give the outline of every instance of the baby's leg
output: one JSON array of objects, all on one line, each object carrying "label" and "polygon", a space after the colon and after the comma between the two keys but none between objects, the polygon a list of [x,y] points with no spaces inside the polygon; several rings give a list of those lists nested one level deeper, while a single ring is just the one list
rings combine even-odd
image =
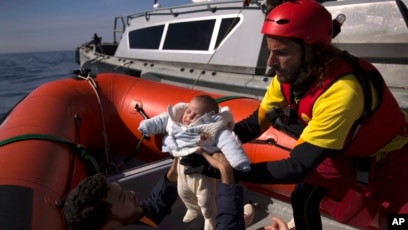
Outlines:
[{"label": "baby's leg", "polygon": [[194,191],[194,182],[189,176],[184,174],[184,166],[179,163],[177,168],[178,170],[178,177],[177,188],[179,196],[182,201],[185,205],[187,209],[187,211],[183,219],[183,222],[189,222],[196,218],[197,216],[201,215],[201,211],[199,205],[198,207],[198,202],[196,196],[193,191]]},{"label": "baby's leg", "polygon": [[216,179],[200,175],[200,178],[195,178],[197,186],[195,190],[195,194],[197,198],[199,207],[201,208],[201,213],[203,214],[205,222],[204,230],[210,230],[215,229],[216,206]]}]

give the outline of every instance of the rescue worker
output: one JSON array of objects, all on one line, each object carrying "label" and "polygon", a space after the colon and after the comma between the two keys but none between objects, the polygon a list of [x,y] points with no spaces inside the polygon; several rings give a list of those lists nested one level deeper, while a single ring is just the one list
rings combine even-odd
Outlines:
[{"label": "rescue worker", "polygon": [[[408,186],[407,180],[408,150],[408,114],[402,111],[376,68],[368,62],[339,49],[332,45],[333,28],[332,15],[320,4],[311,0],[297,0],[285,2],[273,8],[263,23],[262,32],[265,36],[270,54],[268,58],[267,65],[272,67],[276,74],[272,80],[257,110],[251,115],[235,125],[234,131],[244,144],[256,138],[272,125],[280,128],[297,139],[297,143],[287,159],[251,164],[251,172],[237,172],[239,180],[265,184],[297,184],[291,196],[294,220],[297,230],[307,229],[312,230],[322,229],[320,208],[325,208],[333,218],[343,223],[363,228],[367,227],[378,212],[380,212],[380,230],[385,227],[387,214],[408,213]],[[357,181],[357,171],[365,171],[368,175],[365,181]],[[198,173],[197,169],[191,168],[185,173]]]},{"label": "rescue worker", "polygon": [[[301,0],[282,3],[274,8],[267,16],[262,28],[262,33],[266,36],[267,44],[270,53],[267,64],[272,67],[276,74],[269,87],[258,109],[249,117],[237,123],[234,130],[244,143],[256,138],[270,126],[278,120],[283,127],[297,137],[297,144],[287,159],[251,165],[252,169],[249,173],[241,173],[241,179],[259,183],[296,183],[291,199],[296,229],[323,229],[319,210],[322,199],[327,197],[335,201],[339,208],[350,198],[357,209],[352,213],[343,212],[339,209],[336,214],[332,213],[336,220],[366,228],[378,210],[384,213],[408,213],[408,186],[405,182],[408,174],[405,168],[408,163],[408,136],[407,113],[402,111],[376,68],[366,61],[338,49],[331,44],[333,29],[332,16],[322,5],[314,1]],[[358,169],[369,172],[368,186],[360,186],[356,181],[356,173]],[[290,112],[285,121],[279,118],[286,107]],[[299,133],[289,127],[300,127],[296,123],[304,127]],[[356,222],[348,222],[350,216],[357,218]],[[370,163],[363,168],[363,161]]]}]

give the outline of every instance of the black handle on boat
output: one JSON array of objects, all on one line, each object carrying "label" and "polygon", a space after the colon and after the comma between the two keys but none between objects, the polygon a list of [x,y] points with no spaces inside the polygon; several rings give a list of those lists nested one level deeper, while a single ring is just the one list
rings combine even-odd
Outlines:
[{"label": "black handle on boat", "polygon": [[273,138],[269,138],[265,140],[262,140],[256,139],[249,142],[249,143],[258,144],[266,144],[273,145],[277,147],[287,151],[291,151],[292,149],[288,147],[278,144]]},{"label": "black handle on boat", "polygon": [[125,164],[129,163],[134,157],[136,155],[140,148],[144,138],[147,136],[143,135],[142,135],[137,145],[136,146],[135,150],[131,153],[133,154],[131,154],[122,162]]},{"label": "black handle on boat", "polygon": [[[126,164],[130,162],[130,160],[132,160],[139,150],[143,141],[146,137],[142,132],[142,135],[137,145],[136,146],[135,150],[122,162],[125,164]],[[136,103],[135,108],[135,109],[144,119],[148,119],[148,117],[141,106],[140,105]]]},{"label": "black handle on boat", "polygon": [[[86,77],[90,76],[89,74],[91,73],[91,69],[86,68],[84,69],[85,68],[81,68],[78,70],[74,70],[73,73],[78,76],[75,77],[79,78],[77,77],[79,76]],[[91,77],[93,77],[92,75]]]},{"label": "black handle on boat", "polygon": [[135,105],[135,109],[144,119],[148,119],[148,117],[141,106],[138,104]]}]

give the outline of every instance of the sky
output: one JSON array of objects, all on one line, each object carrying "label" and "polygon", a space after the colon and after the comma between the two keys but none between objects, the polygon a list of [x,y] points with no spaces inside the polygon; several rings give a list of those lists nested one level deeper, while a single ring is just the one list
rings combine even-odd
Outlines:
[{"label": "sky", "polygon": [[[62,50],[75,50],[76,47],[92,39],[93,34],[96,33],[106,42],[113,42],[113,33],[114,17],[119,16],[124,16],[153,8],[153,0],[0,0],[0,53],[30,52]],[[168,7],[193,2],[190,0],[159,0],[161,7]],[[408,5],[408,0],[403,0],[404,3]]]},{"label": "sky", "polygon": [[[113,34],[114,18],[117,16],[124,16],[146,10],[153,9],[153,0],[0,0],[0,53],[33,52],[43,51],[74,50],[78,46],[85,42],[90,41],[94,33],[102,37],[103,41],[109,42],[113,42]],[[193,2],[190,0],[159,0],[161,7],[168,7]]]}]

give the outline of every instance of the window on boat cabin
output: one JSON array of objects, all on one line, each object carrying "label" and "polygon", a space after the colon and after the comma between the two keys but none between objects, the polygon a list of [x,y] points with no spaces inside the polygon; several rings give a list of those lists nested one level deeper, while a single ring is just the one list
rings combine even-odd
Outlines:
[{"label": "window on boat cabin", "polygon": [[222,20],[219,31],[215,47],[218,48],[218,47],[222,41],[229,33],[238,23],[240,20],[240,18],[226,18]]},{"label": "window on boat cabin", "polygon": [[[224,37],[236,26],[240,19],[241,18],[223,18],[218,27],[217,24],[217,19],[211,19],[183,22],[169,23],[162,49],[165,50],[182,50],[203,51],[207,51],[216,47],[218,47]],[[129,41],[131,49],[159,49],[163,31],[164,31],[164,25],[160,25],[136,30],[129,32]],[[216,39],[215,44],[211,45],[212,39]],[[214,28],[217,26],[218,32],[214,32]]]},{"label": "window on boat cabin", "polygon": [[214,19],[212,20],[206,20],[189,22],[175,23],[169,25],[165,41],[163,48],[165,50],[198,50],[205,51],[209,49],[210,44],[216,20]]},{"label": "window on boat cabin", "polygon": [[148,27],[143,29],[135,30],[129,32],[129,44],[131,49],[159,49],[160,45],[160,43],[164,28],[164,25],[160,25],[158,26]]}]

